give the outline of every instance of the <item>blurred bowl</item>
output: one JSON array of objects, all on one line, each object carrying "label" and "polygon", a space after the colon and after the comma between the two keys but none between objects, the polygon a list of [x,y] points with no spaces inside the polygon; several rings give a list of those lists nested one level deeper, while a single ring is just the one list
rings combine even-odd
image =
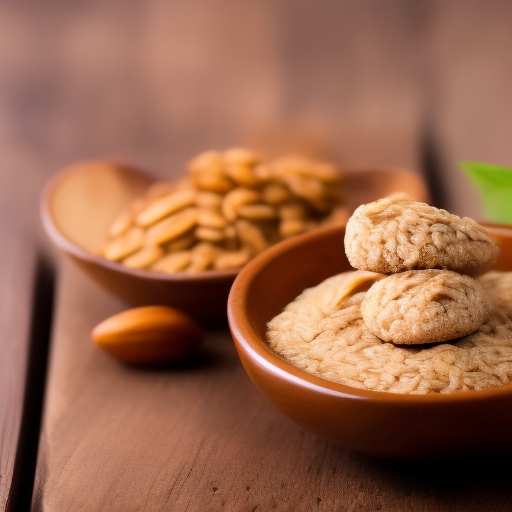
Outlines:
[{"label": "blurred bowl", "polygon": [[[344,227],[334,227],[305,234],[272,247],[247,264],[235,281],[228,302],[228,319],[238,354],[249,376],[258,388],[277,409],[305,429],[319,436],[330,439],[343,446],[377,456],[400,459],[444,459],[506,456],[512,454],[512,385],[480,391],[456,392],[450,394],[404,395],[360,389],[332,382],[312,375],[286,362],[268,348],[265,342],[267,322],[279,313],[305,289],[316,285],[329,277],[351,269],[344,251]],[[494,268],[512,271],[512,260],[507,256],[512,249],[512,226],[490,226],[490,230],[502,246],[502,254]]]},{"label": "blurred bowl", "polygon": [[166,305],[180,309],[200,321],[209,322],[224,319],[226,315],[226,302],[231,285],[240,269],[212,271],[191,275],[182,273],[166,274],[129,268],[118,263],[109,261],[93,253],[107,241],[109,226],[121,210],[135,198],[141,196],[155,180],[141,171],[125,166],[98,161],[78,163],[58,173],[47,186],[43,195],[41,212],[44,227],[51,240],[97,282],[113,293],[135,306],[152,305]]},{"label": "blurred bowl", "polygon": [[[240,269],[236,268],[222,271],[212,270],[192,275],[182,273],[168,274],[132,269],[97,255],[95,251],[107,241],[109,227],[116,216],[131,200],[143,194],[154,179],[137,169],[104,161],[86,161],[71,166],[55,175],[45,189],[42,199],[41,212],[44,228],[53,242],[95,280],[111,292],[136,306],[149,305],[166,305],[178,308],[200,321],[208,322],[226,319],[226,304],[230,288]],[[412,173],[401,169],[383,168],[347,172],[344,188],[347,204],[352,210],[362,202],[367,202],[392,193],[402,191],[420,200],[427,200],[425,184]]]}]

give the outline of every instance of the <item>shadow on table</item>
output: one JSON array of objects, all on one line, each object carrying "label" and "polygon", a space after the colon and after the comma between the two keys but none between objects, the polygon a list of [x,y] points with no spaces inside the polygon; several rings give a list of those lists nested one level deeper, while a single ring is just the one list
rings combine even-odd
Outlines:
[{"label": "shadow on table", "polygon": [[360,458],[360,464],[366,466],[367,473],[372,475],[374,480],[393,488],[395,493],[404,497],[411,497],[414,502],[428,503],[430,510],[460,510],[469,511],[494,510],[512,510],[512,496],[510,484],[512,480],[512,465],[509,459],[455,461],[451,462],[410,462],[379,459],[361,454],[351,453],[351,457]]},{"label": "shadow on table", "polygon": [[231,337],[227,329],[217,329],[208,331],[205,341],[197,350],[185,358],[174,363],[157,366],[150,366],[144,367],[133,365],[126,365],[135,371],[156,373],[154,372],[177,373],[203,373],[223,369],[232,368],[241,364],[236,353]]}]

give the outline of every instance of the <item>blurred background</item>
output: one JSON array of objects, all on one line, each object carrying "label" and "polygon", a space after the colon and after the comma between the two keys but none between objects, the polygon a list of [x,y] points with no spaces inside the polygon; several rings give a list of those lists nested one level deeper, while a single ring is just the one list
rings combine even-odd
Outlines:
[{"label": "blurred background", "polygon": [[[22,436],[33,441],[21,456],[34,458],[20,495],[30,501],[52,313],[53,266],[44,264],[52,249],[41,227],[37,206],[44,185],[53,174],[76,160],[115,157],[139,166],[166,180],[182,175],[187,161],[201,151],[243,145],[269,145],[285,135],[323,149],[342,166],[401,166],[421,174],[431,187],[432,203],[457,213],[482,219],[479,197],[455,163],[461,160],[481,161],[512,167],[512,8],[511,0],[197,0],[0,0],[0,237],[0,328],[0,417],[13,435],[0,444],[0,473],[6,474],[2,464],[13,465],[20,415],[31,430]],[[508,504],[508,474],[489,473],[484,479],[459,479],[457,494],[470,509],[480,499]],[[120,307],[118,303],[80,293],[87,288],[68,279],[65,300],[78,284],[75,301],[65,305],[72,314],[55,328],[78,332],[80,310]],[[452,502],[444,487],[422,487],[425,477],[413,472],[408,481],[418,496],[436,497],[441,508]],[[354,475],[354,495],[361,495],[361,472],[348,456],[346,476]],[[0,510],[4,504],[11,481],[0,477]],[[60,361],[61,375],[86,375]],[[384,473],[372,466],[373,482],[384,482]],[[28,353],[32,362],[25,396],[25,368]],[[402,500],[405,491],[397,488],[386,495]],[[55,473],[59,483],[66,480],[59,470]],[[329,474],[320,484],[332,481]]]},{"label": "blurred background", "polygon": [[60,1],[0,1],[0,166],[2,215],[12,233],[34,233],[43,240],[37,220],[37,204],[42,186],[52,173],[77,159],[116,156],[142,166],[163,178],[180,175],[187,160],[201,150],[260,142],[286,130],[303,131],[327,147],[342,165],[400,165],[424,174],[432,188],[435,203],[462,214],[481,216],[476,194],[454,164],[462,158],[512,166],[512,56],[512,2],[497,0],[386,0],[313,0],[240,2],[235,0]]}]

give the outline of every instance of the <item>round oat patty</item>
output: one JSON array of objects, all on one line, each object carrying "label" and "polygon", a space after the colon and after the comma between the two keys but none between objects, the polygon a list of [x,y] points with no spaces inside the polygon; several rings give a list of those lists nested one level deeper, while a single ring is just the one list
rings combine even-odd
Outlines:
[{"label": "round oat patty", "polygon": [[450,271],[431,269],[427,270],[413,270],[389,276],[371,285],[361,306],[361,311],[365,324],[372,333],[385,341],[397,344],[419,344],[441,342],[467,335],[477,330],[489,317],[492,307],[491,300],[481,285],[471,277]]},{"label": "round oat patty", "polygon": [[457,216],[423,203],[413,201],[400,196],[380,200],[358,207],[347,223],[345,238],[345,252],[352,266],[358,269],[389,274],[408,270],[434,268],[450,270],[470,275],[478,275],[489,269],[499,256],[499,247],[487,234],[482,226],[470,218]]}]

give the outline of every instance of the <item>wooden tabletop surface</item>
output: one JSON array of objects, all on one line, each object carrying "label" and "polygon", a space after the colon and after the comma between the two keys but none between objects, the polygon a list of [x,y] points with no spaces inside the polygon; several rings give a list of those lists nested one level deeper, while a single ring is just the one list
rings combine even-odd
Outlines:
[{"label": "wooden tabletop surface", "polygon": [[192,365],[157,371],[137,370],[120,365],[90,344],[90,329],[100,320],[128,306],[104,292],[54,252],[39,226],[38,199],[45,181],[62,166],[80,159],[116,155],[170,179],[179,175],[187,158],[208,147],[222,148],[257,140],[270,125],[309,124],[343,164],[406,166],[424,174],[436,203],[457,213],[480,217],[478,199],[454,164],[460,158],[512,165],[512,58],[512,3],[505,1],[328,0],[291,2],[218,0],[70,3],[25,1],[0,3],[0,231],[3,241],[0,261],[0,510],[71,511],[189,510],[502,511],[512,510],[511,469],[489,463],[430,465],[409,464],[373,459],[332,445],[305,432],[274,410],[251,384],[238,359],[226,328],[209,332],[202,356]]}]

